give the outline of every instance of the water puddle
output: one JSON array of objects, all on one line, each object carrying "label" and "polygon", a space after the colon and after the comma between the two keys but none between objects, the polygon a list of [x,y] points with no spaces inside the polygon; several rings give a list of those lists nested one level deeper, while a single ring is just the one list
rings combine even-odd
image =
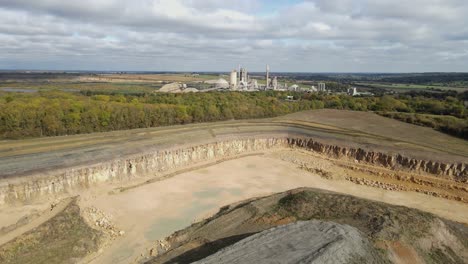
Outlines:
[{"label": "water puddle", "polygon": [[9,92],[26,93],[34,93],[39,92],[35,89],[31,89],[19,88],[15,88],[3,87],[5,88],[0,88],[0,91]]},{"label": "water puddle", "polygon": [[240,188],[207,188],[193,193],[194,199],[189,202],[191,206],[184,209],[182,211],[177,217],[165,218],[161,218],[154,222],[145,234],[146,239],[150,240],[157,240],[168,236],[175,230],[180,230],[199,220],[193,218],[201,215],[206,212],[212,210],[219,208],[218,204],[213,202],[222,198],[223,194],[229,194],[235,196],[239,196],[243,194],[243,190]]},{"label": "water puddle", "polygon": [[188,226],[194,222],[194,217],[203,213],[207,211],[219,207],[215,204],[209,203],[200,203],[200,201],[194,201],[191,207],[185,209],[180,216],[172,218],[162,218],[153,223],[149,229],[145,232],[145,238],[151,241],[158,240],[168,236],[175,230],[179,230],[184,228]]}]

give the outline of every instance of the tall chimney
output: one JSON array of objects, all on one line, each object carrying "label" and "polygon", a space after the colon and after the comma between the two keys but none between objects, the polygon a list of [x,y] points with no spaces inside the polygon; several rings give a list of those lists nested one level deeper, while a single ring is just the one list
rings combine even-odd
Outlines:
[{"label": "tall chimney", "polygon": [[270,84],[269,75],[270,68],[268,64],[266,66],[266,88],[269,88]]}]

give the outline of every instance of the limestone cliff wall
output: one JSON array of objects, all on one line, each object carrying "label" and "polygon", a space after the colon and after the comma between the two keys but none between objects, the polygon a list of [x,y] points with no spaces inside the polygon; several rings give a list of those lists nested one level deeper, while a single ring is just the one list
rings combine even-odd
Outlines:
[{"label": "limestone cliff wall", "polygon": [[171,150],[157,151],[136,156],[114,160],[84,167],[72,168],[48,172],[48,175],[32,175],[24,177],[13,183],[6,180],[0,183],[0,204],[26,202],[42,197],[75,191],[81,188],[88,188],[99,183],[129,180],[138,176],[152,175],[156,172],[161,172],[205,161],[275,148],[284,148],[288,147],[305,149],[336,158],[346,158],[394,169],[401,169],[434,174],[450,178],[456,181],[468,182],[468,173],[467,164],[461,163],[450,164],[423,160],[419,160],[401,156],[332,145],[323,144],[310,138],[291,138],[282,137],[278,138],[262,138],[240,139],[199,145],[193,147]]},{"label": "limestone cliff wall", "polygon": [[395,155],[366,150],[359,148],[352,148],[323,144],[310,138],[288,138],[288,144],[292,147],[298,147],[336,158],[346,158],[355,160],[396,170],[404,170],[427,173],[445,177],[460,182],[468,182],[468,164],[464,163],[446,163],[428,160],[416,159],[399,155]]},{"label": "limestone cliff wall", "polygon": [[23,177],[19,182],[13,183],[9,183],[6,179],[0,186],[0,204],[22,202],[27,202],[43,196],[65,193],[82,188],[88,188],[99,183],[107,182],[128,180],[136,177],[153,174],[156,172],[161,172],[192,164],[215,159],[238,155],[244,153],[264,150],[277,147],[287,147],[287,140],[283,138],[259,138],[255,139],[243,139],[212,143],[187,148],[172,150],[156,151],[152,153],[148,153],[138,156],[115,160],[85,167],[64,169],[50,172],[46,175],[34,175]]}]

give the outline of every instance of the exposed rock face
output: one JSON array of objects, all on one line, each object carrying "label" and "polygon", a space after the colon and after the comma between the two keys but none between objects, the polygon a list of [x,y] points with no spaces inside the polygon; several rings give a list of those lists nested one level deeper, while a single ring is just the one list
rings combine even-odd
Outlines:
[{"label": "exposed rock face", "polygon": [[157,172],[163,172],[168,170],[218,158],[233,156],[248,152],[260,151],[277,147],[286,147],[288,142],[284,139],[271,138],[269,139],[243,139],[213,143],[182,149],[157,151],[153,153],[142,154],[141,156],[132,157],[110,161],[86,167],[74,168],[50,172],[51,175],[32,175],[29,177],[24,177],[23,182],[16,184],[5,184],[0,187],[0,204],[30,201],[41,196],[68,192],[80,188],[88,188],[96,184],[105,182],[125,180],[144,175],[153,175]]},{"label": "exposed rock face", "polygon": [[294,138],[280,137],[278,138],[259,138],[241,139],[211,143],[192,147],[172,150],[161,150],[136,156],[123,158],[84,167],[74,167],[62,170],[50,171],[47,175],[41,174],[31,175],[16,179],[16,184],[7,179],[0,184],[0,204],[30,201],[38,197],[69,192],[81,188],[87,188],[96,184],[105,182],[126,180],[140,176],[149,175],[205,161],[230,157],[251,152],[268,150],[274,148],[284,148],[288,147],[305,149],[336,158],[346,158],[398,170],[408,170],[416,172],[430,173],[461,182],[468,182],[468,166],[464,163],[455,163],[451,164],[410,158],[399,155],[392,155],[360,149],[350,148],[324,144],[309,138]]},{"label": "exposed rock face", "polygon": [[322,264],[357,263],[385,263],[365,236],[355,228],[347,225],[342,225],[331,222],[325,222],[314,220],[299,222],[273,228],[256,234],[246,238],[206,258],[196,262],[200,264],[247,263],[288,263],[292,264],[299,263],[318,263]]},{"label": "exposed rock face", "polygon": [[414,159],[400,155],[392,155],[384,153],[369,151],[359,148],[349,148],[332,145],[327,145],[313,140],[309,138],[289,138],[288,142],[290,146],[295,147],[304,148],[309,150],[338,158],[349,158],[368,163],[394,169],[404,169],[414,171],[424,172],[437,175],[450,177],[454,180],[462,182],[468,182],[468,166],[464,163],[455,163],[451,164],[426,160],[422,160]]}]

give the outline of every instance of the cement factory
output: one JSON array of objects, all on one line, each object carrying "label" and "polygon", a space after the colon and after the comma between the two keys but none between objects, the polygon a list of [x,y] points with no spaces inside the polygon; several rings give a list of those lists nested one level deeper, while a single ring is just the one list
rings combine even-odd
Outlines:
[{"label": "cement factory", "polygon": [[265,82],[260,83],[257,79],[251,78],[246,68],[240,67],[239,65],[238,69],[232,70],[229,75],[229,83],[226,79],[222,78],[212,80],[208,80],[201,83],[194,83],[190,85],[198,87],[189,87],[189,85],[180,83],[171,83],[164,85],[161,89],[157,90],[160,92],[179,93],[198,92],[219,91],[243,91],[247,92],[272,90],[277,91],[292,91],[315,92],[327,92],[325,83],[318,83],[318,87],[314,86],[306,87],[301,87],[296,84],[288,85],[287,82],[281,83],[278,80],[277,76],[271,76],[269,65],[266,65],[266,69]]},{"label": "cement factory", "polygon": [[270,73],[270,68],[268,64],[266,67],[265,84],[261,85],[257,80],[250,77],[246,68],[241,68],[240,66],[238,70],[232,70],[230,74],[229,90],[236,91],[263,91],[267,90],[284,91],[305,91],[316,92],[321,91],[326,92],[326,88],[325,83],[319,83],[318,87],[312,86],[309,88],[302,88],[295,84],[290,86],[286,83],[282,84],[278,82],[277,75],[271,78]]}]

